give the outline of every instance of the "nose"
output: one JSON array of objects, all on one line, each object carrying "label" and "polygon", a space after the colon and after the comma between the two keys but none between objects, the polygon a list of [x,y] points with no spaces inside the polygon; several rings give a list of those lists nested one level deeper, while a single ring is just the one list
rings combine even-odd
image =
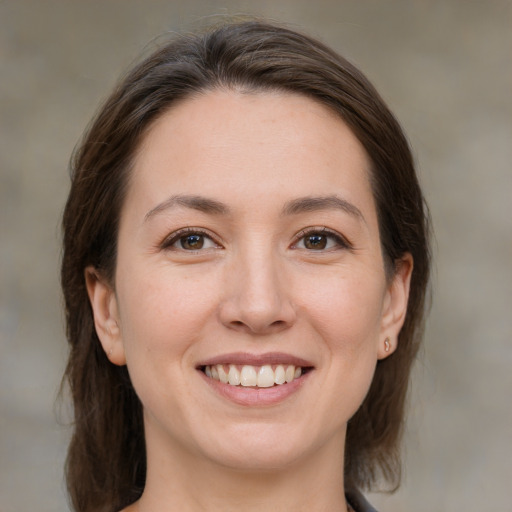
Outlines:
[{"label": "nose", "polygon": [[262,335],[280,332],[290,327],[295,322],[296,314],[291,298],[291,289],[276,257],[272,258],[269,254],[256,256],[252,255],[241,256],[226,273],[224,299],[221,304],[219,312],[221,322],[228,328],[252,334]]}]

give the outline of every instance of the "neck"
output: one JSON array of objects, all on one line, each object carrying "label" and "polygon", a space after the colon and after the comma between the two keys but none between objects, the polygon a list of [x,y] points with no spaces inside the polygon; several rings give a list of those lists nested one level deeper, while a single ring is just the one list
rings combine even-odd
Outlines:
[{"label": "neck", "polygon": [[140,500],[127,510],[131,512],[169,512],[179,510],[183,512],[195,512],[207,510],[211,512],[251,512],[265,510],[284,512],[289,510],[314,512],[347,511],[343,483],[343,456],[344,434],[307,456],[282,468],[259,470],[244,470],[222,466],[214,461],[197,457],[175,446],[169,451],[162,451],[161,443],[151,443],[151,436],[147,442],[147,476],[145,490]]}]

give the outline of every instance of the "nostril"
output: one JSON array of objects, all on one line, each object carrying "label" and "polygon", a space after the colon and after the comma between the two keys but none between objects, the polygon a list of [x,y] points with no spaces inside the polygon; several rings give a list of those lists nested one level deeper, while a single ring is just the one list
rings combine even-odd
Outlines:
[{"label": "nostril", "polygon": [[287,322],[282,320],[278,320],[270,324],[269,329],[270,332],[280,331],[286,328],[287,324]]},{"label": "nostril", "polygon": [[243,322],[238,320],[234,320],[229,323],[229,327],[234,330],[240,332],[250,331],[251,329]]},{"label": "nostril", "polygon": [[238,320],[233,320],[229,324],[232,329],[239,331],[246,331],[256,333],[267,333],[279,331],[286,328],[288,324],[283,320],[277,320],[269,324],[265,325],[260,325],[253,322],[251,323]]}]

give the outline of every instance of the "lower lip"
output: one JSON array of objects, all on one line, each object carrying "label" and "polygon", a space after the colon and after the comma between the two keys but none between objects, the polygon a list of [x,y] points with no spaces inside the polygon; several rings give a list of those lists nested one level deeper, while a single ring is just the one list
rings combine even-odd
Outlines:
[{"label": "lower lip", "polygon": [[269,406],[279,404],[298,391],[303,385],[312,372],[310,371],[295,379],[290,383],[264,388],[233,386],[218,381],[207,376],[200,370],[198,370],[201,375],[206,382],[213,390],[224,398],[239,405],[256,407],[257,406]]}]

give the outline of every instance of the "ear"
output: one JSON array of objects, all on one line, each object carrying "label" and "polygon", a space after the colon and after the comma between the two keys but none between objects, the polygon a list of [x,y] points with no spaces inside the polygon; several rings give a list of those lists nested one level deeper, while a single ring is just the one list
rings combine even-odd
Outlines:
[{"label": "ear", "polygon": [[396,350],[398,341],[398,336],[405,320],[409,295],[410,283],[413,267],[413,257],[407,252],[402,258],[395,263],[395,271],[388,285],[383,304],[383,309],[381,325],[381,333],[378,348],[378,359],[384,359],[390,355]]},{"label": "ear", "polygon": [[121,366],[126,364],[125,352],[121,334],[117,302],[114,290],[103,277],[100,276],[97,270],[94,267],[90,266],[85,269],[85,278],[87,290],[93,313],[96,332],[104,350],[109,360],[114,364]]}]

